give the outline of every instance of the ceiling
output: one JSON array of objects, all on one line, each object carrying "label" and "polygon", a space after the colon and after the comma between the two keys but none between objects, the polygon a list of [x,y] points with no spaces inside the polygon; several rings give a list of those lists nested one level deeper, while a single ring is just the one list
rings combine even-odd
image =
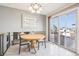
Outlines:
[{"label": "ceiling", "polygon": [[[42,10],[40,14],[45,15],[49,14],[51,12],[63,7],[71,3],[40,3],[42,7],[43,10]],[[29,9],[28,9],[31,4],[32,3],[0,3],[0,5],[9,7],[18,9],[28,11],[30,12]]]}]

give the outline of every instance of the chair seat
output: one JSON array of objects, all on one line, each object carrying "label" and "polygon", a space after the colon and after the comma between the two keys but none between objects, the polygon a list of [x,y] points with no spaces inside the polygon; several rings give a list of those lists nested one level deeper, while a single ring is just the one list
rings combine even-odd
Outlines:
[{"label": "chair seat", "polygon": [[37,41],[44,41],[45,40],[45,36],[44,36],[39,40]]},{"label": "chair seat", "polygon": [[31,44],[31,42],[27,41],[20,43],[23,44],[29,44],[27,43]]}]

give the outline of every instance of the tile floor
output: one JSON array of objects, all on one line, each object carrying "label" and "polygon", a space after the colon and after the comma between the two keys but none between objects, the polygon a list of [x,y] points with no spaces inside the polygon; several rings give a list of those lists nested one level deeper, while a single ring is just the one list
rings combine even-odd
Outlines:
[{"label": "tile floor", "polygon": [[[76,54],[67,50],[56,45],[52,43],[48,42],[47,44],[47,48],[44,48],[44,46],[41,46],[39,50],[37,49],[36,48],[37,52],[36,54],[31,53],[34,51],[32,48],[30,52],[28,52],[28,48],[27,50],[26,46],[22,46],[21,53],[20,55],[18,53],[18,51],[19,47],[18,49],[19,45],[14,45],[10,46],[10,47],[6,53],[5,52],[5,56],[70,56],[76,56]],[[41,44],[40,43],[40,45],[41,45]]]}]

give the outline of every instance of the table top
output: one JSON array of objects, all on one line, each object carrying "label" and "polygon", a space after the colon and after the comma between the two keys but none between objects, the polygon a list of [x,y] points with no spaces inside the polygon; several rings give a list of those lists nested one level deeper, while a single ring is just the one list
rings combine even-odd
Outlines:
[{"label": "table top", "polygon": [[21,35],[21,37],[22,39],[31,41],[32,40],[40,40],[40,39],[45,37],[45,35],[41,34],[23,34],[25,35]]}]

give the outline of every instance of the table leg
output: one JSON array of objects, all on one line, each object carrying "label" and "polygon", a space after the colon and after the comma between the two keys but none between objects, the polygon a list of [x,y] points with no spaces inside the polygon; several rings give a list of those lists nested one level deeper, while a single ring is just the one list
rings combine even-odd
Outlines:
[{"label": "table leg", "polygon": [[37,52],[35,48],[36,48],[36,41],[32,40],[34,41],[31,41],[31,48],[33,48],[36,54],[36,52]]}]

